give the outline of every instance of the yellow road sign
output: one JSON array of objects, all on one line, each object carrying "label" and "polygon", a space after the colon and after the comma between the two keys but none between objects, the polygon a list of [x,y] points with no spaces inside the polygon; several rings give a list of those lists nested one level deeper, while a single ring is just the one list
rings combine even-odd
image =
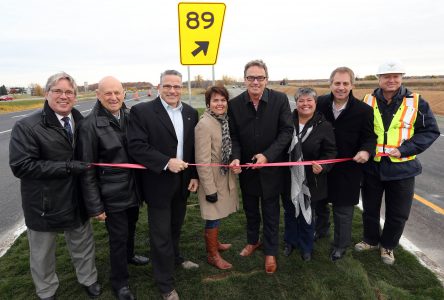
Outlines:
[{"label": "yellow road sign", "polygon": [[226,7],[224,3],[182,2],[178,4],[179,26],[180,50],[181,65],[212,65],[216,64],[225,11]]}]

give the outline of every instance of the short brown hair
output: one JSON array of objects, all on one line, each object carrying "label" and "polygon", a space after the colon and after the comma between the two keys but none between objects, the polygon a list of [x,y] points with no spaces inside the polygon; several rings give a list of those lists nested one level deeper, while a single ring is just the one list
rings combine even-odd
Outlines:
[{"label": "short brown hair", "polygon": [[349,68],[347,67],[339,67],[334,70],[333,71],[330,76],[329,81],[330,86],[333,82],[333,79],[337,72],[338,73],[348,73],[350,77],[351,81],[351,84],[354,85],[355,81],[355,75],[353,71]]},{"label": "short brown hair", "polygon": [[218,94],[223,96],[228,102],[229,98],[229,94],[227,90],[224,86],[211,86],[206,90],[205,95],[205,100],[206,106],[209,106],[212,94]]}]

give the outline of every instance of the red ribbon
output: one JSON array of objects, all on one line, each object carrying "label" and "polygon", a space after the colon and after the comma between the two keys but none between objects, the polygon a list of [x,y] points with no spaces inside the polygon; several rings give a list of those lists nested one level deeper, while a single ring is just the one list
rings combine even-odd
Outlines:
[{"label": "red ribbon", "polygon": [[[285,166],[308,165],[312,165],[313,161],[319,164],[329,164],[348,161],[352,160],[352,158],[341,158],[337,159],[320,160],[310,161],[288,162],[265,163],[261,164],[243,164],[238,166],[246,168],[254,166],[255,167],[280,167]],[[146,169],[146,167],[140,164],[120,163],[113,164],[111,163],[92,163],[92,165],[99,166],[108,167],[125,168],[142,169]],[[190,163],[187,165],[192,166],[215,167],[231,167],[228,165],[211,163],[207,164],[192,164]]]}]

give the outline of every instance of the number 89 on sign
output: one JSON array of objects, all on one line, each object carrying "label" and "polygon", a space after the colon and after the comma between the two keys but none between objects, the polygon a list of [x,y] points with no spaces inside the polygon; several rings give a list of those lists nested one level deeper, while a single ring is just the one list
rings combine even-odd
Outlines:
[{"label": "number 89 on sign", "polygon": [[225,11],[226,7],[224,3],[201,3],[182,2],[178,4],[179,24],[180,54],[181,64],[186,65],[213,65],[216,63],[222,30]]}]

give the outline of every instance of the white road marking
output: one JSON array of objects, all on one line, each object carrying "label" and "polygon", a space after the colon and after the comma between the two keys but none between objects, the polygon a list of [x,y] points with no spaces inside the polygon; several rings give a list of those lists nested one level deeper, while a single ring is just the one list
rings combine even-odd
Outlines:
[{"label": "white road marking", "polygon": [[1,130],[0,134],[6,133],[12,131],[12,129],[8,129],[10,130],[2,131]]},{"label": "white road marking", "polygon": [[86,110],[80,112],[82,113],[87,112],[92,110],[90,109]]},{"label": "white road marking", "polygon": [[24,117],[28,115],[26,114],[22,115],[13,116],[10,118],[15,118]]},{"label": "white road marking", "polygon": [[9,231],[6,235],[6,240],[2,241],[0,244],[0,257],[2,257],[9,249],[14,243],[17,238],[27,229],[26,225],[23,223],[11,234]]}]

